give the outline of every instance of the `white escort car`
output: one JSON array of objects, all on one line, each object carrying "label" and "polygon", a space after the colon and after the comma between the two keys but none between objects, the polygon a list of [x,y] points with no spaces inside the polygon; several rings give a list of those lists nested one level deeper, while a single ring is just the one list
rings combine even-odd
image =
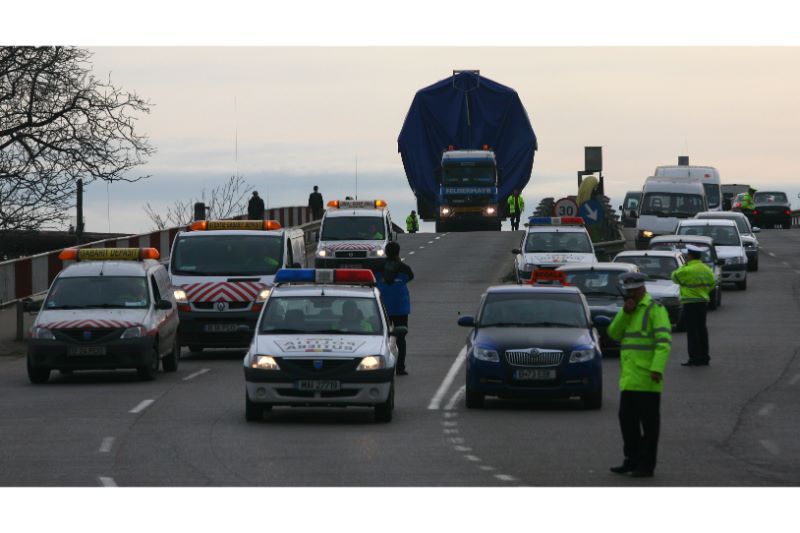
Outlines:
[{"label": "white escort car", "polygon": [[597,260],[590,236],[584,226],[584,220],[580,217],[530,217],[527,231],[519,249],[511,250],[515,257],[515,270],[518,284],[529,281],[534,270],[547,269],[554,269],[565,264],[595,264]]}]

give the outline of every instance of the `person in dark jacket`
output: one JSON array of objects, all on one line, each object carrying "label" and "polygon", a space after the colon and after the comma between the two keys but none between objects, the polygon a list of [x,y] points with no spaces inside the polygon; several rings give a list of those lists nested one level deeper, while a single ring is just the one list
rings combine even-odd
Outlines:
[{"label": "person in dark jacket", "polygon": [[263,199],[260,198],[257,191],[254,191],[251,198],[248,203],[248,220],[263,220],[265,208]]},{"label": "person in dark jacket", "polygon": [[410,298],[407,283],[414,279],[414,273],[409,266],[401,261],[399,256],[400,248],[397,242],[392,241],[385,246],[385,253],[387,258],[382,272],[377,275],[377,285],[382,295],[393,329],[403,325],[404,330],[396,335],[396,342],[398,350],[398,360],[396,366],[396,375],[408,375],[405,367],[406,351],[406,341],[405,336],[408,324],[408,316],[410,312]]},{"label": "person in dark jacket", "polygon": [[321,219],[324,211],[323,206],[324,204],[322,195],[318,191],[318,186],[313,186],[313,192],[309,195],[308,206],[312,211],[312,215],[314,220]]}]

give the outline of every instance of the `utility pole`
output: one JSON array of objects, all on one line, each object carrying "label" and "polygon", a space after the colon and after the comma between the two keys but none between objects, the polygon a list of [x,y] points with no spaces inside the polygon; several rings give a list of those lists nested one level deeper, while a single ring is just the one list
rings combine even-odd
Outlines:
[{"label": "utility pole", "polygon": [[76,239],[78,244],[82,243],[84,231],[83,212],[83,183],[82,179],[77,179],[77,218],[75,228]]}]

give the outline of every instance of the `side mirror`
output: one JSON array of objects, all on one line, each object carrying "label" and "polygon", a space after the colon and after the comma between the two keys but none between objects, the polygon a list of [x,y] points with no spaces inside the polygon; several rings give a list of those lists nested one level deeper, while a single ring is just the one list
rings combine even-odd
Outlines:
[{"label": "side mirror", "polygon": [[156,309],[159,310],[171,310],[173,306],[171,302],[169,300],[161,299],[156,303]]},{"label": "side mirror", "polygon": [[38,313],[43,305],[44,300],[35,301],[30,298],[26,298],[22,300],[23,306],[23,311],[31,313]]},{"label": "side mirror", "polygon": [[511,253],[515,255],[518,255],[522,253],[520,249],[514,248],[516,249],[512,249]]},{"label": "side mirror", "polygon": [[390,334],[391,336],[400,337],[407,335],[408,331],[408,326],[398,325],[393,328]]},{"label": "side mirror", "polygon": [[618,209],[621,213],[623,211],[623,207],[621,204],[619,207],[618,205]]},{"label": "side mirror", "polygon": [[752,227],[753,234],[754,233],[760,233],[761,231],[760,227]]},{"label": "side mirror", "polygon": [[628,217],[634,219],[639,218],[636,210],[631,209],[628,213]]},{"label": "side mirror", "polygon": [[475,325],[475,321],[473,316],[465,315],[463,315],[458,318],[458,325],[464,327],[474,327]]},{"label": "side mirror", "polygon": [[600,315],[593,318],[592,322],[594,327],[607,327],[611,324],[612,320],[610,317],[604,315]]}]

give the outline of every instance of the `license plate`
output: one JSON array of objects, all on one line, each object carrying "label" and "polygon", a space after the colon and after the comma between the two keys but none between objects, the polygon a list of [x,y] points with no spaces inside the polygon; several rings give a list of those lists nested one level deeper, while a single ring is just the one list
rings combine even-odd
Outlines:
[{"label": "license plate", "polygon": [[345,264],[341,264],[340,268],[349,269],[358,269],[362,268],[360,264],[356,263],[343,263]]},{"label": "license plate", "polygon": [[207,333],[232,333],[237,331],[238,324],[207,324],[203,326],[203,331]]},{"label": "license plate", "polygon": [[340,382],[335,380],[301,380],[296,382],[296,389],[302,391],[316,391],[331,392],[340,390]]},{"label": "license plate", "polygon": [[72,356],[99,356],[106,355],[106,346],[67,346],[67,355]]},{"label": "license plate", "polygon": [[513,373],[514,380],[552,380],[556,378],[556,369],[532,369],[526,368],[524,369],[515,369]]}]

